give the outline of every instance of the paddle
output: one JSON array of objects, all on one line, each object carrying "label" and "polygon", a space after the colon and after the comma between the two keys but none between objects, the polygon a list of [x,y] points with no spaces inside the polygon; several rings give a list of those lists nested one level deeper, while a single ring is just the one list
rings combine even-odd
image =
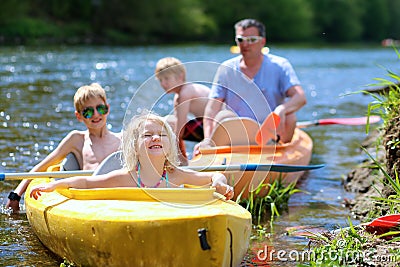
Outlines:
[{"label": "paddle", "polygon": [[391,228],[393,227],[400,226],[400,214],[390,214],[392,215],[388,215],[380,217],[375,219],[371,222],[367,224],[366,225],[366,226],[383,227]]},{"label": "paddle", "polygon": [[[242,164],[240,165],[222,165],[200,166],[190,166],[180,167],[183,169],[189,169],[197,171],[263,171],[286,172],[295,172],[316,169],[324,167],[324,164],[316,165],[296,165],[274,164]],[[93,171],[60,171],[58,172],[36,172],[14,173],[0,173],[0,181],[9,180],[34,179],[37,178],[66,178],[74,176],[89,176],[93,174]]]},{"label": "paddle", "polygon": [[378,116],[365,116],[367,117],[346,118],[332,118],[322,119],[310,121],[298,122],[297,125],[298,128],[305,128],[309,126],[328,125],[336,124],[343,125],[362,125],[375,123],[380,121],[382,119]]},{"label": "paddle", "polygon": [[365,228],[365,231],[372,234],[379,235],[381,239],[382,238],[389,240],[396,236],[400,236],[400,214],[391,214],[393,215],[388,215],[380,217],[367,224],[364,224]]},{"label": "paddle", "polygon": [[258,145],[261,146],[265,145],[270,139],[275,139],[276,137],[276,129],[278,126],[280,122],[280,116],[273,112],[271,112],[264,121],[260,127],[256,134],[255,140]]},{"label": "paddle", "polygon": [[11,173],[0,173],[0,181],[9,180],[19,180],[25,179],[46,178],[66,178],[74,176],[89,176],[93,174],[93,171],[59,171],[55,172],[33,172]]},{"label": "paddle", "polygon": [[181,167],[184,169],[189,169],[197,171],[261,171],[282,172],[295,172],[304,171],[321,168],[325,166],[324,164],[314,165],[298,165],[276,164],[242,164],[238,165],[221,165],[199,166],[195,166]]}]

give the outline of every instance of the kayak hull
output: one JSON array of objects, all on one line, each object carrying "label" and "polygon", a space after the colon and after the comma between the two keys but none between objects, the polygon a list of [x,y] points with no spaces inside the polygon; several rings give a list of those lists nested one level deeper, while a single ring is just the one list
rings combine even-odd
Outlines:
[{"label": "kayak hull", "polygon": [[[247,164],[276,164],[299,165],[308,165],[311,159],[313,144],[312,140],[306,132],[296,128],[294,136],[291,142],[281,145],[274,145],[258,146],[254,145],[224,146],[218,146],[200,150],[202,152],[192,160],[189,165],[194,166],[230,165]],[[234,186],[235,193],[235,197],[239,196],[243,199],[249,198],[249,192],[254,192],[257,187],[261,184],[270,184],[280,178],[285,185],[292,183],[296,183],[300,177],[304,174],[304,171],[300,172],[281,173],[277,172],[259,171],[224,171],[230,185]],[[263,197],[268,194],[267,186],[258,191],[257,196]]]},{"label": "kayak hull", "polygon": [[[70,261],[79,266],[238,266],[247,252],[251,230],[251,213],[232,201],[227,201],[212,189],[151,189],[129,188],[97,189],[81,190],[73,189],[43,194],[38,200],[29,198],[29,187],[25,199],[28,220],[34,231],[44,245],[57,255]],[[30,186],[50,181],[48,179],[33,180]]]}]

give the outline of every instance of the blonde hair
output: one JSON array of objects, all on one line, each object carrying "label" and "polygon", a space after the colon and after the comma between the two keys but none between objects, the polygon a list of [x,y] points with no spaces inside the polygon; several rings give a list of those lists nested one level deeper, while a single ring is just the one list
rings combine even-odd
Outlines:
[{"label": "blonde hair", "polygon": [[173,57],[166,57],[159,60],[156,65],[155,74],[157,78],[168,75],[172,75],[171,74],[176,76],[183,75],[184,82],[186,79],[186,69],[182,62],[178,59]]},{"label": "blonde hair", "polygon": [[80,113],[84,107],[84,105],[89,99],[94,98],[100,98],[105,102],[103,103],[107,104],[106,92],[105,91],[101,86],[100,84],[96,83],[91,83],[93,84],[83,86],[79,88],[78,89],[74,96],[74,102],[75,110]]},{"label": "blonde hair", "polygon": [[173,168],[179,164],[178,153],[177,138],[169,124],[161,117],[153,113],[146,111],[140,115],[134,116],[130,121],[126,128],[123,132],[122,141],[121,147],[124,158],[125,166],[129,171],[134,171],[138,162],[139,155],[138,154],[138,146],[139,148],[138,140],[140,136],[144,131],[145,123],[146,121],[150,121],[155,122],[163,126],[166,131],[168,138],[170,142],[170,151],[167,152],[166,157],[166,164],[169,169]]}]

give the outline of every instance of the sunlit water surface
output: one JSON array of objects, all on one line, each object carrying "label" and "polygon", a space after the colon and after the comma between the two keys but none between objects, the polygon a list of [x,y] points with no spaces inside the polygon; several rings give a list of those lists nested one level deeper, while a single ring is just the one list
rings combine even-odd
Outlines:
[{"label": "sunlit water surface", "polygon": [[[152,79],[156,62],[164,56],[174,56],[185,62],[203,61],[219,62],[232,57],[227,46],[183,46],[179,47],[56,47],[30,48],[22,47],[0,48],[0,172],[26,172],[46,156],[71,129],[85,129],[74,117],[73,95],[80,85],[98,82],[106,88],[112,111],[108,117],[109,127],[114,131],[121,130],[125,112],[135,92]],[[275,248],[287,251],[304,249],[307,244],[307,239],[285,235],[287,227],[303,226],[318,227],[329,230],[345,225],[350,212],[342,206],[343,198],[352,198],[351,194],[343,190],[342,179],[354,166],[367,157],[359,150],[359,144],[366,137],[364,126],[313,126],[306,129],[314,142],[312,164],[324,163],[327,167],[309,172],[298,184],[298,188],[308,193],[298,193],[291,197],[288,210],[278,217],[268,231],[274,233],[268,238]],[[368,103],[372,101],[372,97],[359,94],[347,94],[362,89],[374,82],[374,78],[386,76],[386,68],[399,73],[397,56],[393,50],[379,48],[353,48],[349,49],[321,48],[306,49],[271,47],[271,52],[288,58],[295,68],[307,95],[308,103],[298,114],[299,121],[333,117],[356,117],[365,115]],[[11,216],[3,210],[0,214],[0,266],[58,266],[61,262],[39,242],[29,225],[25,213]],[[138,107],[151,107],[163,91],[155,83],[152,90],[144,90],[134,97]],[[17,185],[18,181],[5,181],[0,184],[0,200],[4,207],[8,193]],[[155,107],[158,112],[166,114],[171,110],[171,97],[157,102]],[[252,244],[253,252],[267,243],[264,235],[260,233],[260,239]],[[294,265],[275,261],[275,266]],[[135,103],[131,103],[130,108],[136,108]],[[249,258],[255,255],[249,253]]]}]

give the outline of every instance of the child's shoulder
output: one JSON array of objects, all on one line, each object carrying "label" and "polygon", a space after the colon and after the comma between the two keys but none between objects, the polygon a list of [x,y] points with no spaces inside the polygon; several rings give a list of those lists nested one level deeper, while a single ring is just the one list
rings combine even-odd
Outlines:
[{"label": "child's shoulder", "polygon": [[66,137],[67,138],[84,138],[85,136],[88,132],[88,130],[81,131],[79,130],[74,130],[70,131]]},{"label": "child's shoulder", "polygon": [[182,88],[180,92],[180,95],[183,95],[189,97],[199,97],[208,96],[208,94],[210,90],[210,88],[202,84],[196,83],[186,83]]},{"label": "child's shoulder", "polygon": [[118,132],[111,132],[111,134],[112,134],[116,137],[120,139],[122,139],[123,133],[122,131]]}]

